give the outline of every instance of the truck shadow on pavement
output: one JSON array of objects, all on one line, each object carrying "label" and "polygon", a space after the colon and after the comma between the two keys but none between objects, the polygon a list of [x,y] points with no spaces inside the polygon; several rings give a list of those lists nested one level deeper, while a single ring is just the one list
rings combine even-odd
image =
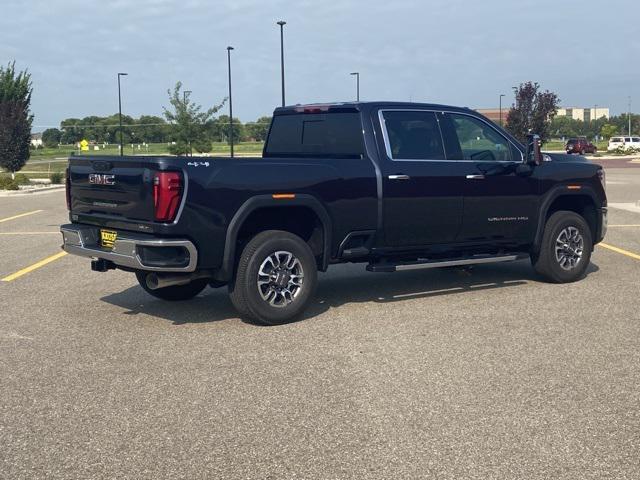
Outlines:
[{"label": "truck shadow on pavement", "polygon": [[[335,266],[319,276],[319,284],[314,300],[300,320],[310,319],[345,304],[374,302],[381,303],[399,302],[409,300],[509,288],[543,281],[532,268],[528,260],[507,263],[477,266],[470,268],[446,268],[390,273],[365,273],[363,265],[348,264]],[[105,296],[100,300],[125,309],[124,315],[149,315],[170,321],[175,325],[194,323],[206,323],[238,318],[238,314],[233,307],[224,288],[207,290],[190,301],[168,302],[153,298],[136,285],[121,292]],[[587,270],[587,276],[599,270],[598,266],[592,262]],[[248,320],[242,320],[249,324],[258,325]]]}]

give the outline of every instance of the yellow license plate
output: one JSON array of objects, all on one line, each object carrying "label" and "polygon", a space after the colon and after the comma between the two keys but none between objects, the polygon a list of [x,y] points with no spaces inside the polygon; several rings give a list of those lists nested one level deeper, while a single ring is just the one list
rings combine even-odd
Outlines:
[{"label": "yellow license plate", "polygon": [[100,231],[101,245],[104,248],[113,249],[115,242],[117,238],[117,232],[109,230],[105,230],[101,229]]}]

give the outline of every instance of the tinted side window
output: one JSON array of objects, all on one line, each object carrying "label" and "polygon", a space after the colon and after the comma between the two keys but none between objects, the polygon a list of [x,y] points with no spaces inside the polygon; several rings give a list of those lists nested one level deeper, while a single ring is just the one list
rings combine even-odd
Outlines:
[{"label": "tinted side window", "polygon": [[513,153],[510,142],[489,125],[482,121],[472,116],[452,113],[447,113],[445,116],[453,128],[457,137],[457,144],[459,147],[454,150],[457,159],[481,161],[513,161]]},{"label": "tinted side window", "polygon": [[364,154],[362,126],[359,113],[329,113],[327,114],[306,114],[276,115],[273,120],[265,151],[265,156],[310,156],[359,157]]},{"label": "tinted side window", "polygon": [[434,112],[420,111],[384,111],[383,115],[391,157],[395,160],[418,160],[425,159],[443,160],[445,157],[442,139],[437,120]]}]

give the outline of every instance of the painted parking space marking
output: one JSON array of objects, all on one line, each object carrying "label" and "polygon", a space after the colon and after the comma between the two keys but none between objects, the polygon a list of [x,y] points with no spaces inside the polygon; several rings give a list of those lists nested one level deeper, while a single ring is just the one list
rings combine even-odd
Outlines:
[{"label": "painted parking space marking", "polygon": [[624,255],[637,260],[640,260],[640,255],[620,248],[600,242],[598,245],[603,247],[614,252]]},{"label": "painted parking space marking", "polygon": [[640,224],[622,224],[618,225],[609,225],[606,227],[611,228],[622,228],[626,227],[631,228],[635,228],[640,227]]},{"label": "painted parking space marking", "polygon": [[1,219],[0,218],[0,223],[1,223],[16,219],[35,214],[44,211],[42,210],[36,210],[28,212],[9,217]]},{"label": "painted parking space marking", "polygon": [[2,282],[10,282],[26,274],[31,272],[52,262],[67,255],[67,252],[63,251],[48,257],[42,260],[1,279]]}]

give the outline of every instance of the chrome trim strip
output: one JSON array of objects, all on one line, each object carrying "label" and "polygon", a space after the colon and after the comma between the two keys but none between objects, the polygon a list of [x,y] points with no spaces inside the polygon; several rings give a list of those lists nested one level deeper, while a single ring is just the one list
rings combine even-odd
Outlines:
[{"label": "chrome trim strip", "polygon": [[[63,242],[62,249],[71,254],[91,258],[103,259],[111,261],[117,265],[140,270],[164,272],[192,272],[196,270],[198,258],[197,250],[191,241],[182,239],[155,239],[127,232],[119,232],[118,236],[111,251],[106,251],[100,248],[98,238],[99,227],[93,227],[74,225],[63,225],[60,229],[63,236]],[[161,267],[144,265],[137,251],[137,246],[168,247],[182,247],[186,249],[189,255],[189,264],[184,267]]]},{"label": "chrome trim strip", "polygon": [[410,270],[445,267],[477,264],[496,263],[516,260],[520,257],[517,255],[507,255],[509,256],[495,257],[486,257],[475,259],[468,259],[437,262],[432,262],[419,264],[401,265],[396,265],[396,271]]}]

